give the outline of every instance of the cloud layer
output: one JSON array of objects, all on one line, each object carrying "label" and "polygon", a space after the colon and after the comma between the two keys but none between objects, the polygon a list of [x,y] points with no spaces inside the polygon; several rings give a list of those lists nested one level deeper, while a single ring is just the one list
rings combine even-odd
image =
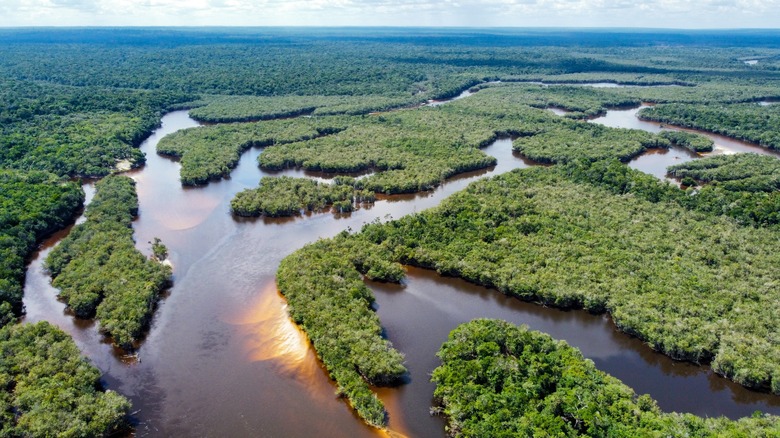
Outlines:
[{"label": "cloud layer", "polygon": [[643,0],[445,0],[436,1],[414,0],[125,0],[1,0],[0,5],[0,26],[74,25],[79,26],[165,25],[170,26],[208,25],[245,26],[303,25],[326,26],[500,26],[526,27],[549,26],[594,27],[717,28],[778,28],[777,16],[780,11],[780,0],[709,0],[697,1]]}]

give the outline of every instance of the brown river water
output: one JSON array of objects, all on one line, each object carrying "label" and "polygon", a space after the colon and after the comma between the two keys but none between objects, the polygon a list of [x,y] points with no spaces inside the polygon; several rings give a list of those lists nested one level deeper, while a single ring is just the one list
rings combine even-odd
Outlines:
[{"label": "brown river water", "polygon": [[[138,436],[267,436],[272,437],[321,436],[326,437],[396,435],[420,437],[444,436],[443,419],[429,416],[433,387],[427,378],[438,362],[435,353],[450,331],[459,324],[481,316],[501,318],[542,331],[581,349],[599,368],[619,378],[639,392],[652,394],[663,409],[713,416],[741,417],[758,410],[780,414],[780,397],[749,391],[713,374],[708,368],[674,361],[651,350],[641,342],[616,331],[609,318],[580,311],[560,311],[515,300],[488,289],[411,267],[403,285],[370,284],[376,295],[379,315],[390,340],[406,355],[411,382],[399,388],[379,390],[389,412],[389,432],[378,431],[364,425],[341,398],[304,337],[287,317],[283,298],[276,291],[274,274],[282,258],[305,244],[378,219],[384,221],[426,209],[475,180],[530,165],[511,151],[511,139],[500,139],[483,150],[499,159],[496,167],[455,177],[434,191],[412,195],[385,197],[348,215],[316,214],[284,219],[235,219],[229,212],[229,201],[237,191],[256,186],[262,175],[280,175],[259,170],[256,164],[260,149],[249,149],[229,178],[196,188],[183,188],[178,181],[179,163],[155,154],[156,144],[165,134],[198,125],[181,110],[164,116],[162,126],[140,146],[148,157],[145,167],[128,173],[137,180],[141,214],[134,224],[137,247],[149,255],[151,239],[159,236],[168,247],[174,270],[174,286],[160,303],[147,337],[133,357],[116,350],[98,333],[96,323],[73,318],[57,300],[41,261],[69,230],[64,230],[46,241],[30,263],[25,288],[26,322],[48,320],[72,335],[82,352],[104,373],[104,385],[129,397],[133,403],[133,418]],[[281,174],[322,178],[302,171],[289,170]],[[86,184],[88,198],[95,191]],[[601,122],[609,122],[611,111]]]}]

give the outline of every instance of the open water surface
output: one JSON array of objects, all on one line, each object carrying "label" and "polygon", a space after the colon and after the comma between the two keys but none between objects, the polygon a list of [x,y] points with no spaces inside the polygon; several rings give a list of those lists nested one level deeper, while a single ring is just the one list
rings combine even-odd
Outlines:
[{"label": "open water surface", "polygon": [[[499,159],[496,167],[455,177],[434,191],[412,195],[385,197],[346,216],[323,213],[284,219],[235,219],[229,212],[229,201],[238,191],[256,186],[262,175],[280,175],[259,170],[255,161],[261,149],[249,149],[229,178],[201,187],[183,188],[178,181],[179,163],[155,154],[155,146],[162,137],[177,130],[197,126],[184,110],[166,114],[161,127],[140,146],[147,156],[146,166],[129,174],[136,179],[141,212],[134,224],[137,247],[149,254],[149,241],[158,236],[168,247],[174,268],[174,286],[160,303],[148,335],[136,355],[128,356],[112,347],[100,334],[95,323],[74,319],[58,300],[42,265],[43,258],[70,230],[66,229],[46,241],[29,265],[25,290],[26,322],[49,320],[72,335],[83,353],[104,372],[104,385],[129,397],[133,401],[137,436],[293,436],[358,437],[384,434],[364,425],[335,394],[336,390],[305,339],[287,317],[283,298],[276,291],[274,274],[282,258],[305,244],[375,220],[385,221],[429,208],[474,180],[530,165],[511,151],[511,139],[500,139],[483,150]],[[602,369],[618,377],[641,393],[651,393],[663,409],[735,417],[751,414],[755,409],[780,414],[780,397],[749,391],[713,374],[707,368],[674,361],[616,330],[608,317],[577,311],[561,311],[524,303],[491,290],[411,267],[403,285],[370,284],[377,297],[379,315],[391,341],[406,355],[412,381],[399,388],[379,390],[390,412],[390,433],[424,437],[443,436],[443,419],[428,416],[433,388],[427,376],[438,363],[435,353],[449,332],[459,324],[480,317],[498,317],[542,331],[578,347]],[[302,171],[290,170],[281,174],[321,178]]]}]

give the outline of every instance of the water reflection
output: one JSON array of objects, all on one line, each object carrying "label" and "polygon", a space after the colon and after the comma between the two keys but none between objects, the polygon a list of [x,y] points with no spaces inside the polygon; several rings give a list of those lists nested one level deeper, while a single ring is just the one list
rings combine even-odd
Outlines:
[{"label": "water reflection", "polygon": [[[256,186],[262,176],[271,174],[258,169],[256,160],[262,149],[248,149],[229,178],[194,188],[183,188],[179,181],[179,162],[155,154],[156,142],[167,133],[198,125],[181,110],[164,116],[161,128],[140,146],[147,156],[146,167],[129,173],[138,181],[140,214],[133,227],[138,248],[149,254],[148,241],[159,236],[168,247],[176,281],[169,295],[160,304],[136,363],[117,355],[91,322],[76,320],[66,313],[42,268],[42,259],[68,230],[48,239],[30,263],[25,289],[26,321],[50,320],[72,335],[82,352],[103,371],[105,385],[132,398],[137,435],[170,436],[310,436],[314,430],[319,437],[372,437],[384,434],[364,425],[336,394],[336,389],[313,354],[286,317],[284,305],[275,288],[275,272],[282,258],[308,243],[376,220],[385,221],[429,208],[478,179],[530,165],[512,152],[512,139],[500,139],[483,150],[498,159],[495,167],[459,176],[424,194],[384,197],[347,215],[321,213],[281,219],[232,217],[228,203],[238,191]],[[381,317],[389,338],[407,355],[412,376],[410,384],[381,392],[390,410],[390,436],[443,436],[443,422],[428,416],[432,391],[427,375],[438,363],[434,354],[453,327],[476,316],[500,317],[542,329],[575,345],[587,347],[588,355],[640,392],[651,392],[656,399],[680,399],[679,410],[716,414],[771,409],[777,398],[750,392],[716,377],[708,377],[704,386],[681,386],[669,377],[669,369],[708,376],[706,369],[673,362],[626,336],[616,332],[608,319],[579,312],[562,312],[512,300],[492,291],[411,268],[407,286],[375,285]],[[327,178],[292,169],[274,175]],[[684,400],[690,391],[701,395],[697,400]],[[716,394],[730,394],[726,403]]]},{"label": "water reflection", "polygon": [[406,433],[412,436],[443,436],[443,419],[427,415],[434,387],[429,381],[430,372],[440,363],[434,354],[457,325],[481,317],[498,318],[545,332],[578,348],[602,370],[622,380],[640,394],[647,393],[657,399],[662,409],[711,416],[725,415],[736,417],[749,415],[757,409],[780,414],[780,398],[747,390],[712,373],[708,368],[674,360],[653,351],[641,341],[618,332],[608,317],[580,311],[564,311],[524,302],[504,295],[494,290],[474,285],[459,279],[438,276],[435,272],[407,266],[407,277],[403,286],[368,281],[377,298],[379,315],[390,339],[405,354],[411,375],[411,383],[395,390],[383,390],[379,393],[387,404],[392,419],[402,416]]}]

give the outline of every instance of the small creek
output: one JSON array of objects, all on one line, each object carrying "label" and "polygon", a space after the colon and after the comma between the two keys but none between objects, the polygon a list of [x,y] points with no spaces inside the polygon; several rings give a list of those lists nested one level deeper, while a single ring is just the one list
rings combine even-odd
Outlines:
[{"label": "small creek", "polygon": [[[454,177],[434,191],[411,195],[382,197],[374,204],[346,215],[316,214],[284,219],[234,219],[229,212],[229,201],[238,191],[255,186],[263,175],[280,175],[259,170],[256,164],[259,148],[247,151],[229,178],[201,187],[183,188],[178,181],[179,163],[155,154],[156,144],[165,134],[197,125],[184,110],[166,114],[161,127],[140,146],[148,158],[145,167],[128,173],[137,181],[141,213],[134,224],[137,247],[149,254],[149,241],[158,236],[168,246],[174,269],[174,287],[160,303],[148,335],[136,356],[128,358],[105,342],[94,324],[70,317],[42,269],[42,260],[69,230],[64,230],[46,241],[29,265],[25,290],[26,321],[49,320],[72,335],[82,352],[103,371],[105,385],[131,398],[138,436],[295,436],[354,437],[383,435],[363,424],[335,394],[335,388],[302,335],[286,316],[284,302],[276,290],[274,274],[282,258],[305,244],[378,219],[384,221],[430,208],[475,180],[530,165],[511,152],[511,139],[499,139],[483,150],[499,160],[495,167]],[[435,353],[449,332],[460,323],[479,317],[497,317],[526,324],[580,348],[598,367],[616,376],[641,393],[650,393],[664,409],[713,415],[744,416],[756,410],[780,413],[780,397],[752,392],[714,375],[706,368],[678,362],[656,353],[637,340],[617,332],[608,318],[579,311],[560,311],[525,303],[456,279],[442,278],[432,272],[411,268],[404,285],[370,284],[377,297],[378,311],[390,339],[407,357],[412,382],[399,388],[379,391],[390,412],[390,430],[410,436],[443,436],[443,419],[428,416],[433,388],[427,376],[438,363]],[[281,174],[322,178],[302,171],[288,170]],[[88,196],[95,191],[87,184]]]}]

